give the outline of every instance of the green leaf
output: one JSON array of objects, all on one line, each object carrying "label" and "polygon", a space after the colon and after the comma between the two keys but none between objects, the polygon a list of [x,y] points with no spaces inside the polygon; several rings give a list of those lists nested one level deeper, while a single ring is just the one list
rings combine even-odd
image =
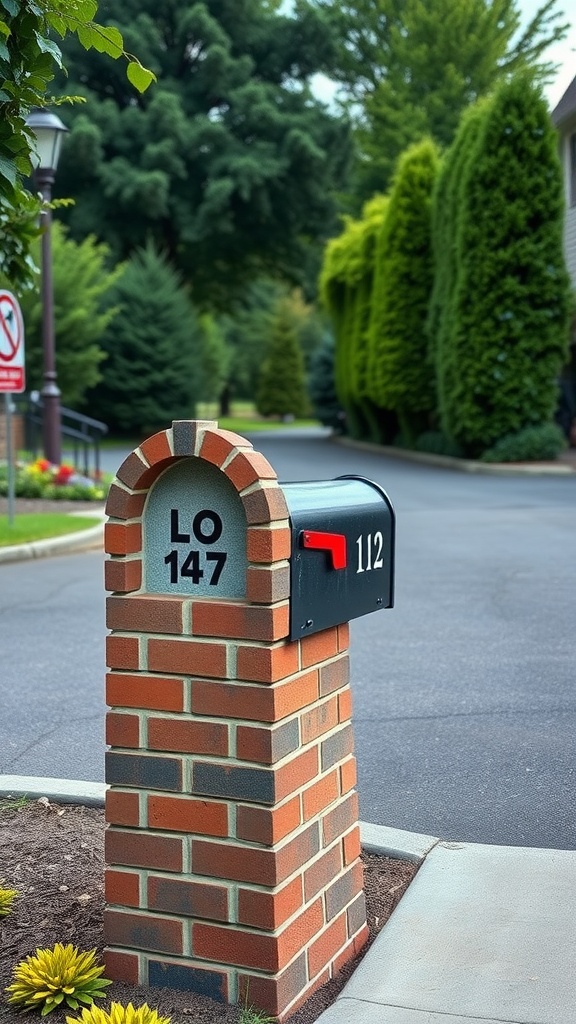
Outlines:
[{"label": "green leaf", "polygon": [[20,11],[20,5],[19,0],[0,0],[1,5],[12,17],[16,17]]},{"label": "green leaf", "polygon": [[92,44],[96,50],[107,54],[115,59],[119,58],[124,52],[124,47],[123,38],[119,30],[112,26],[103,26],[97,25],[92,31]]},{"label": "green leaf", "polygon": [[16,169],[14,163],[6,159],[0,155],[0,175],[9,181],[12,186],[15,186],[16,182]]},{"label": "green leaf", "polygon": [[79,41],[84,49],[87,50],[91,49],[93,45],[93,31],[89,28],[82,26],[78,26],[76,33]]},{"label": "green leaf", "polygon": [[51,40],[41,35],[35,31],[34,33],[38,46],[42,53],[49,53],[53,58],[59,67],[62,68],[62,56],[59,46]]},{"label": "green leaf", "polygon": [[8,26],[4,21],[0,21],[0,34],[7,38],[11,35],[11,30]]},{"label": "green leaf", "polygon": [[8,49],[5,43],[0,40],[0,59],[8,62],[10,59],[10,54]]},{"label": "green leaf", "polygon": [[127,78],[135,87],[140,93],[144,93],[151,83],[156,80],[156,76],[149,70],[145,68],[139,63],[135,61],[131,61],[127,67]]}]

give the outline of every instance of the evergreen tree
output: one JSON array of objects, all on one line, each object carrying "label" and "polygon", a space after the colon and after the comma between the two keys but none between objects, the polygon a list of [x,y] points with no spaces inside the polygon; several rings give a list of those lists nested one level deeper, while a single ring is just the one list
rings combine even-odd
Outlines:
[{"label": "evergreen tree", "polygon": [[[436,383],[438,404],[442,407],[444,400],[444,389],[453,387],[454,377],[458,375],[458,365],[452,363],[446,350],[452,327],[458,270],[458,256],[456,248],[456,231],[464,184],[467,180],[468,162],[475,152],[477,137],[482,128],[487,100],[480,100],[464,112],[454,142],[443,158],[432,195],[432,242],[434,269],[434,279],[426,325],[428,341],[428,361]],[[438,376],[436,368],[440,362],[443,366],[443,374]]]},{"label": "evergreen tree", "polygon": [[90,412],[107,423],[113,432],[145,436],[165,427],[173,420],[193,417],[202,379],[201,338],[197,319],[180,279],[164,257],[150,245],[128,260],[121,277],[112,290],[112,298],[120,310],[103,335],[102,344],[108,356],[103,368],[103,381],[88,395]]},{"label": "evergreen tree", "polygon": [[280,300],[272,326],[268,354],[262,369],[256,399],[257,410],[263,416],[274,416],[300,418],[307,414],[309,407],[305,378],[303,357],[294,326],[291,310],[285,300]]},{"label": "evergreen tree", "polygon": [[229,309],[232,298],[242,294],[247,282],[265,273],[301,283],[310,277],[315,245],[327,238],[335,222],[334,192],[344,184],[351,150],[347,122],[316,99],[309,84],[314,73],[329,70],[334,48],[325,17],[303,5],[294,16],[283,14],[265,0],[122,0],[101,0],[100,20],[121,29],[127,45],[158,74],[158,85],[138,98],[114,65],[93,49],[86,54],[72,39],[64,54],[70,77],[60,83],[68,93],[86,95],[87,105],[62,112],[72,128],[63,151],[57,182],[58,193],[78,200],[72,210],[62,212],[76,238],[94,230],[120,259],[152,237],[191,285],[195,304]]},{"label": "evergreen tree", "polygon": [[482,453],[501,438],[550,421],[557,402],[557,381],[567,353],[569,306],[569,283],[563,257],[563,184],[555,134],[542,93],[524,74],[500,86],[485,111],[482,125],[461,182],[456,240],[457,275],[449,332],[439,354],[438,371],[442,387],[441,422],[445,433],[463,445],[472,456]]},{"label": "evergreen tree", "polygon": [[334,5],[331,0],[314,0],[335,20],[342,43],[340,58],[332,76],[342,83],[343,97],[349,96],[358,124],[357,137],[362,158],[356,184],[361,198],[388,187],[398,157],[409,145],[428,135],[443,146],[451,143],[462,111],[478,98],[488,93],[498,81],[523,68],[536,68],[544,76],[551,73],[551,65],[543,60],[546,48],[565,35],[568,28],[554,0],[545,0],[522,31],[519,0],[407,0],[346,0]]},{"label": "evergreen tree", "polygon": [[387,197],[379,196],[364,206],[362,219],[358,221],[348,219],[343,233],[329,243],[326,249],[320,284],[322,299],[332,321],[336,340],[335,378],[337,395],[346,414],[347,427],[351,435],[357,438],[378,437],[379,431],[370,399],[368,336],[371,298],[376,257],[376,244],[386,212]]},{"label": "evergreen tree", "polygon": [[433,377],[427,358],[425,326],[433,277],[431,233],[431,196],[437,170],[438,155],[433,143],[428,139],[408,149],[399,161],[382,230],[382,245],[372,299],[370,330],[371,363],[370,388],[373,401],[379,408],[395,411],[405,441],[412,444],[426,427],[429,415],[435,405]]},{"label": "evergreen tree", "polygon": [[[97,244],[93,236],[87,237],[79,244],[70,239],[62,225],[55,223],[52,230],[52,268],[56,349],[56,367],[63,405],[77,408],[88,389],[95,386],[101,378],[101,363],[106,357],[101,342],[103,334],[115,315],[110,298],[111,290],[121,270],[109,271],[106,266],[108,254],[106,246]],[[27,388],[41,390],[43,382],[42,302],[40,288],[40,277],[37,272],[34,277],[34,289],[20,293],[20,300],[26,333]],[[39,240],[32,245],[32,255],[36,264],[40,265]]]},{"label": "evergreen tree", "polygon": [[201,361],[202,365],[201,386],[199,394],[203,402],[213,402],[219,398],[229,378],[230,365],[232,353],[227,343],[225,333],[222,326],[212,314],[202,314],[199,319],[199,323],[201,331]]},{"label": "evergreen tree", "polygon": [[327,332],[321,343],[312,356],[309,380],[309,391],[314,415],[323,425],[331,427],[338,433],[343,433],[343,412],[335,391],[335,351],[334,338]]}]

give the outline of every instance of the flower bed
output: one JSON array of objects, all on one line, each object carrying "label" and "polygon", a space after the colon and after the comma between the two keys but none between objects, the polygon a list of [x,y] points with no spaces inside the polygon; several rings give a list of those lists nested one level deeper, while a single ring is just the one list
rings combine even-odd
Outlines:
[{"label": "flower bed", "polygon": [[[105,499],[106,489],[102,481],[95,481],[83,476],[70,464],[63,463],[59,466],[53,465],[45,459],[40,458],[31,463],[17,463],[15,469],[14,492],[16,497],[36,499],[78,501],[101,501]],[[6,496],[8,492],[8,467],[0,465],[0,496]]]}]

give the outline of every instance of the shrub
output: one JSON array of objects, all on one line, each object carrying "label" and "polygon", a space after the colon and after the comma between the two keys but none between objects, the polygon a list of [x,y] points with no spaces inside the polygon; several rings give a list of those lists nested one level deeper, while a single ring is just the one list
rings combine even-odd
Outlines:
[{"label": "shrub", "polygon": [[560,427],[553,423],[549,423],[523,429],[515,434],[511,434],[502,438],[492,447],[483,453],[481,461],[490,463],[553,460],[566,448],[566,440]]},{"label": "shrub", "polygon": [[437,170],[438,156],[434,142],[425,140],[407,150],[399,161],[382,227],[377,270],[374,282],[369,334],[371,373],[369,390],[373,402],[381,409],[395,410],[401,432],[408,442],[413,442],[428,420],[428,415],[434,408],[434,378],[427,360],[427,346],[425,327],[433,276],[431,229],[431,195]]},{"label": "shrub", "polygon": [[157,1010],[152,1009],[145,1003],[135,1008],[130,1002],[126,1007],[119,1003],[112,1002],[108,1010],[94,1005],[82,1008],[81,1017],[77,1018],[68,1016],[66,1019],[69,1024],[170,1024],[171,1018],[160,1016]]},{"label": "shrub", "polygon": [[321,345],[312,356],[309,380],[309,391],[314,415],[323,425],[331,427],[337,432],[343,432],[344,426],[344,414],[335,390],[334,374],[335,368],[335,348],[333,339],[330,335],[326,335]]},{"label": "shrub", "polygon": [[551,420],[557,403],[557,381],[568,351],[569,283],[563,255],[563,185],[556,134],[539,88],[524,74],[501,84],[487,104],[460,182],[455,240],[456,270],[451,313],[438,364],[442,430],[459,441],[471,455],[479,455],[500,439]]},{"label": "shrub", "polygon": [[[14,481],[14,492],[16,497],[32,499],[95,501],[102,501],[105,496],[105,488],[76,473],[74,467],[66,464],[57,467],[52,465],[45,459],[37,459],[34,463],[17,466]],[[0,496],[6,496],[8,492],[8,476],[6,467],[0,467]]]},{"label": "shrub", "polygon": [[0,917],[7,916],[11,910],[14,901],[19,894],[18,894],[17,890],[3,888],[3,880],[0,879]]},{"label": "shrub", "polygon": [[438,431],[428,431],[423,433],[418,437],[414,446],[416,450],[423,452],[458,458],[462,458],[465,454],[462,448],[457,442]]},{"label": "shrub", "polygon": [[105,997],[105,988],[112,983],[101,977],[105,967],[97,965],[95,950],[80,953],[76,947],[58,943],[51,949],[36,949],[36,956],[30,956],[16,965],[13,971],[13,983],[6,988],[9,1003],[25,1010],[40,1008],[43,1017],[64,1002],[75,1011],[81,1003],[92,1004],[95,997]]}]

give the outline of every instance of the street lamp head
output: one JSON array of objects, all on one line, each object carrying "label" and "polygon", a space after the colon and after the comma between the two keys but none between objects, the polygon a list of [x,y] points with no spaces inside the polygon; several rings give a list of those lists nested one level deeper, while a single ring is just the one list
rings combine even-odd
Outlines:
[{"label": "street lamp head", "polygon": [[35,147],[31,155],[31,160],[35,170],[45,171],[55,173],[58,163],[63,136],[68,130],[57,115],[43,108],[33,108],[26,119],[26,123],[31,130],[35,138]]}]

